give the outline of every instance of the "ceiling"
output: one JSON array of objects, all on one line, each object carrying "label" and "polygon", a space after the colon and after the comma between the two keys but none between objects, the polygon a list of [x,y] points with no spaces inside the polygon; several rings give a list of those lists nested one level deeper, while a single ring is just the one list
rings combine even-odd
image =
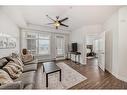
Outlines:
[{"label": "ceiling", "polygon": [[[119,6],[17,6],[16,8],[20,11],[25,21],[28,23],[40,25],[47,26],[47,22],[48,23],[49,23],[53,22],[45,16],[48,15],[53,18],[55,19],[56,16],[60,16],[60,19],[67,17],[70,18],[62,23],[64,23],[70,26],[68,28],[66,27],[61,26],[60,28],[62,29],[71,30],[71,31],[81,27],[85,25],[89,25],[100,24],[104,23],[104,21],[116,11],[121,7]],[[50,25],[49,25],[48,26],[52,26]]]}]

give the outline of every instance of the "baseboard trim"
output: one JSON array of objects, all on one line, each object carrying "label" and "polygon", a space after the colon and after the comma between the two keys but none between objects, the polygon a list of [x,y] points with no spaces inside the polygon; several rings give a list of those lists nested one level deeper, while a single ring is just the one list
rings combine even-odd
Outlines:
[{"label": "baseboard trim", "polygon": [[122,81],[127,82],[127,78],[123,77],[124,76],[117,75],[117,78]]},{"label": "baseboard trim", "polygon": [[106,68],[107,73],[108,72],[118,79],[122,81],[127,82],[127,78],[121,76],[108,70]]}]

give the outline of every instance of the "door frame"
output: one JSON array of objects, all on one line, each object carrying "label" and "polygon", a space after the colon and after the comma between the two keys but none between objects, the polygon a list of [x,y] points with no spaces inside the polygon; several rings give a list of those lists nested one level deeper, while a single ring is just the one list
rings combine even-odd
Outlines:
[{"label": "door frame", "polygon": [[[55,46],[54,44],[55,48],[55,56],[56,60],[66,59],[65,58],[65,35],[59,34],[55,34]],[[63,37],[64,41],[64,54],[60,56],[57,55],[57,36]]]},{"label": "door frame", "polygon": [[[99,40],[99,46],[100,46],[100,42],[101,40],[104,40],[104,44],[103,45],[104,45],[103,48],[104,48],[104,50],[103,51],[100,51],[100,49],[99,49],[99,51],[98,51],[98,67],[101,68],[104,71],[106,70],[106,66],[105,66],[106,63],[105,63],[105,31],[103,33],[101,33],[98,40]],[[103,59],[104,63],[102,64],[99,63],[99,56],[103,54],[103,57],[104,57]],[[100,48],[100,47],[99,47]]]},{"label": "door frame", "polygon": [[[99,64],[100,63],[98,63],[98,67],[104,71],[106,70],[105,55],[105,43],[104,46],[104,68],[100,67]],[[97,36],[95,40],[98,40],[98,44],[99,43],[99,39],[103,36],[101,35],[104,35],[104,43],[105,41],[105,33],[107,31],[103,31],[105,32],[100,33],[101,34]],[[87,61],[86,54],[88,52],[86,52],[87,48],[86,48],[86,44],[84,44],[85,48],[85,49],[84,49],[86,53],[85,53],[85,58]],[[90,36],[86,34],[86,38],[88,36]],[[99,57],[98,58],[98,62],[99,62]],[[87,38],[85,41],[86,43]],[[98,46],[99,49],[99,44]],[[99,53],[99,51],[97,52]],[[99,54],[97,55],[99,56]],[[87,65],[87,62],[86,63]]]}]

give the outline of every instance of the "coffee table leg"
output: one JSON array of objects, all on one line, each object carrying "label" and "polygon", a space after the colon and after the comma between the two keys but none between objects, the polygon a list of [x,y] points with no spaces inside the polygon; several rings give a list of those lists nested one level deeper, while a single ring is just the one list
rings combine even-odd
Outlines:
[{"label": "coffee table leg", "polygon": [[61,80],[61,70],[59,71],[60,75],[60,82]]},{"label": "coffee table leg", "polygon": [[48,87],[48,74],[46,74],[46,87]]},{"label": "coffee table leg", "polygon": [[44,71],[44,65],[43,67],[43,73]]}]

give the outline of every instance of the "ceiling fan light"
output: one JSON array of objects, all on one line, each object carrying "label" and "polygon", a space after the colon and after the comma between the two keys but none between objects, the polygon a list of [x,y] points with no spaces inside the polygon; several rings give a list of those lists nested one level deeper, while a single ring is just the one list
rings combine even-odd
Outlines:
[{"label": "ceiling fan light", "polygon": [[61,25],[58,23],[53,24],[58,27]]}]

